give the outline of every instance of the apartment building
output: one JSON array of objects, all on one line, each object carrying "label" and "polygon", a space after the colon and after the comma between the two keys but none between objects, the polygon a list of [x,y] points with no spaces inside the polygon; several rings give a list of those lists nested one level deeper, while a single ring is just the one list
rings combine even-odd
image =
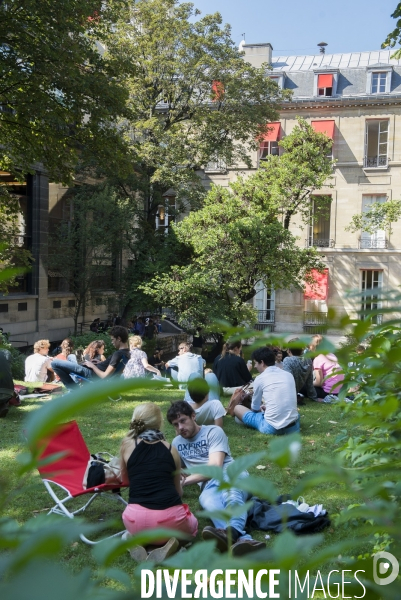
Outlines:
[{"label": "apartment building", "polygon": [[[258,310],[258,327],[274,329],[278,332],[314,332],[326,324],[328,308],[334,308],[338,314],[357,315],[360,309],[385,308],[386,302],[379,303],[375,295],[378,289],[397,289],[401,284],[401,223],[395,223],[391,237],[379,229],[372,235],[365,232],[351,233],[345,230],[353,214],[361,214],[372,202],[385,202],[390,199],[401,199],[401,65],[399,60],[391,59],[391,51],[362,52],[349,54],[326,54],[273,57],[271,44],[247,44],[242,42],[240,47],[245,53],[245,59],[257,67],[266,61],[272,68],[266,72],[281,87],[292,91],[292,99],[283,103],[279,120],[271,125],[271,129],[253,157],[253,168],[257,169],[267,155],[279,153],[278,141],[293,131],[297,116],[304,118],[317,131],[326,133],[333,141],[333,156],[336,162],[330,187],[323,188],[317,193],[330,195],[332,199],[330,215],[313,222],[305,230],[295,223],[291,228],[302,246],[317,248],[327,267],[326,272],[320,276],[319,286],[311,290],[266,290],[261,283],[253,303]],[[250,172],[244,164],[231,169],[216,162],[208,164],[202,175],[206,187],[212,182],[225,186],[236,177],[238,171],[245,173]],[[355,290],[372,290],[372,294],[363,305],[348,295]]]}]

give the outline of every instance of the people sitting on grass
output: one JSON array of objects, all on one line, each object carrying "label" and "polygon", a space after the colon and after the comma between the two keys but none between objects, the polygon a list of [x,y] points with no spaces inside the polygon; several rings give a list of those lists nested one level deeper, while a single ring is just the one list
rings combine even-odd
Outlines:
[{"label": "people sitting on grass", "polygon": [[251,410],[239,404],[239,394],[233,396],[227,409],[230,414],[236,417],[249,427],[256,429],[262,433],[277,435],[282,435],[300,431],[300,425],[297,407],[297,397],[294,377],[288,372],[275,366],[275,355],[273,351],[265,346],[256,350],[252,354],[255,363],[255,367],[259,373],[254,382]]},{"label": "people sitting on grass", "polygon": [[[161,527],[173,529],[195,537],[198,529],[198,521],[190,511],[188,505],[182,503],[182,491],[180,471],[181,467],[180,457],[176,449],[167,443],[161,430],[162,422],[162,415],[159,407],[151,402],[138,405],[134,410],[129,432],[123,441],[120,449],[122,481],[129,484],[129,502],[121,517],[129,535],[137,534],[145,530]],[[138,546],[131,550],[131,556],[138,562],[145,560],[160,562],[175,552],[179,546],[178,540],[174,537],[167,540],[160,540],[161,547],[148,553],[144,547]]]},{"label": "people sitting on grass", "polygon": [[242,345],[240,341],[226,343],[223,347],[222,353],[214,359],[213,370],[225,395],[232,395],[238,387],[242,387],[253,379],[243,358],[240,356]]},{"label": "people sitting on grass", "polygon": [[165,364],[163,360],[162,359],[163,350],[159,348],[155,348],[154,353],[153,351],[153,356],[148,359],[149,364],[156,368],[160,371],[164,370]]},{"label": "people sitting on grass", "polygon": [[107,359],[104,355],[105,348],[105,344],[104,340],[94,340],[87,346],[83,352],[83,361],[90,361],[96,364]]},{"label": "people sitting on grass", "polygon": [[121,374],[130,357],[128,346],[128,330],[121,326],[114,326],[109,333],[112,344],[116,350],[110,357],[101,362],[84,361],[81,365],[63,360],[52,360],[51,367],[58,376],[63,384],[70,389],[74,389],[78,383],[70,375],[81,377],[88,379],[103,379],[117,374]]},{"label": "people sitting on grass", "polygon": [[341,367],[335,354],[331,353],[326,355],[320,354],[314,358],[313,362],[314,384],[318,401],[329,403],[336,399],[341,389],[344,378],[344,374],[341,373]]},{"label": "people sitting on grass", "polygon": [[153,373],[160,377],[160,370],[149,364],[147,356],[145,352],[141,350],[142,344],[143,343],[142,339],[139,335],[129,336],[130,354],[130,358],[126,365],[122,376],[126,379],[142,377],[146,376],[146,371]]},{"label": "people sitting on grass", "polygon": [[[214,373],[209,370],[204,371],[206,361],[200,356],[191,352],[191,344],[187,342],[180,342],[178,349],[179,355],[168,361],[165,365],[172,379],[180,383],[180,388],[186,389],[189,381],[196,378],[205,378],[209,385],[210,389],[209,396],[209,400],[215,399],[220,400],[219,383]],[[185,401],[191,400],[186,390]]]},{"label": "people sitting on grass", "polygon": [[[196,414],[193,408],[185,401],[179,401],[172,404],[167,413],[167,419],[174,427],[177,435],[172,443],[177,450],[183,463],[189,468],[207,465],[227,468],[234,460],[231,455],[227,436],[221,428],[214,425],[199,425],[196,421]],[[227,551],[230,543],[233,556],[241,556],[248,553],[265,548],[265,543],[254,540],[245,531],[247,513],[245,509],[241,515],[231,518],[228,522],[219,517],[212,517],[213,526],[206,526],[202,532],[202,538],[206,540],[216,540],[217,548],[222,552]],[[193,474],[189,475],[182,474],[182,487],[198,484],[201,490],[199,498],[200,505],[207,511],[221,511],[231,506],[243,505],[248,500],[248,493],[238,489],[231,489],[218,490],[219,482],[204,475]],[[246,477],[248,473],[244,472],[242,476]]]},{"label": "people sitting on grass", "polygon": [[304,349],[300,344],[299,338],[294,338],[288,341],[290,346],[287,350],[288,355],[283,362],[283,369],[293,375],[295,381],[298,404],[305,404],[303,397],[309,398],[312,400],[317,400],[317,395],[313,383],[313,370],[312,359],[308,358],[304,356]]},{"label": "people sitting on grass", "polygon": [[52,358],[48,356],[50,345],[49,340],[38,340],[34,345],[34,353],[26,358],[25,363],[25,382],[46,382],[53,376],[48,376],[54,371],[51,366]]},{"label": "people sitting on grass", "polygon": [[189,403],[195,412],[197,425],[215,425],[223,428],[223,419],[226,414],[226,410],[220,401],[221,400],[209,400],[210,387],[206,380],[201,378],[192,379],[188,384],[188,393],[190,398]]}]

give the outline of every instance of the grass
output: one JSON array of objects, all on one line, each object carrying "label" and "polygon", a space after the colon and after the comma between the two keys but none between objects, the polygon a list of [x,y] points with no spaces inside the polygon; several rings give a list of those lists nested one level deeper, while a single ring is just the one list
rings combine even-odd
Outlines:
[{"label": "grass", "polygon": [[[53,504],[37,473],[30,473],[23,482],[17,478],[16,461],[18,455],[26,450],[23,433],[24,421],[29,412],[35,410],[44,402],[52,401],[47,399],[26,399],[20,408],[11,408],[6,419],[0,420],[0,459],[2,467],[2,486],[9,494],[9,500],[5,507],[3,516],[8,516],[22,523],[47,511]],[[298,462],[290,468],[282,469],[266,460],[261,462],[266,468],[262,470],[251,468],[249,473],[273,482],[281,494],[289,493],[301,477],[317,469],[321,460],[335,455],[337,434],[347,426],[347,418],[340,407],[307,401],[307,405],[300,408],[303,444]],[[133,409],[138,402],[149,401],[157,403],[165,416],[171,401],[182,399],[183,393],[176,390],[148,390],[144,392],[137,391],[125,397],[119,402],[112,401],[98,405],[88,413],[75,416],[90,452],[106,451],[117,455],[121,440],[127,432]],[[236,457],[261,450],[267,450],[271,437],[236,424],[228,415],[224,422],[224,429],[229,438],[232,455]],[[337,484],[321,484],[305,501],[309,504],[323,504],[331,516],[355,501],[350,491]],[[96,564],[92,557],[90,547],[80,542],[75,542],[63,551],[60,561],[75,573],[88,566],[96,568]],[[114,516],[119,523],[118,528],[122,529],[120,520],[121,508],[111,511],[107,503],[85,514],[90,521],[106,520]],[[332,524],[324,533],[323,547],[350,536],[350,532],[343,527],[336,527]],[[184,500],[195,514],[201,510],[198,501],[199,489],[195,486],[185,489]],[[117,560],[116,565],[131,576],[136,565],[128,555]],[[171,441],[175,435],[173,429],[166,420],[164,428],[167,440]],[[264,540],[266,532],[253,532],[255,539]],[[199,533],[209,522],[201,517],[199,521]],[[370,551],[368,540],[365,548],[358,548],[357,553]],[[271,546],[276,536],[271,534],[267,544]],[[357,536],[357,526],[352,534]],[[223,399],[226,405],[229,399]],[[336,568],[334,561],[332,568]]]}]

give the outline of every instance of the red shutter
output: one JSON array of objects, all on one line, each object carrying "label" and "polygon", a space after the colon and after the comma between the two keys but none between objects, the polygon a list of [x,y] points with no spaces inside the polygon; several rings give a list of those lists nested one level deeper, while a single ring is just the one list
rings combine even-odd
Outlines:
[{"label": "red shutter", "polygon": [[320,133],[324,133],[331,139],[335,138],[334,137],[334,133],[335,121],[333,120],[320,120],[318,121],[313,121],[312,120],[311,125],[315,132]]},{"label": "red shutter", "polygon": [[333,74],[319,74],[318,77],[318,88],[332,88],[333,86]]},{"label": "red shutter", "polygon": [[328,292],[328,269],[324,269],[323,273],[313,269],[311,273],[314,281],[313,285],[306,283],[305,286],[304,298],[308,300],[326,300]]},{"label": "red shutter", "polygon": [[224,88],[224,84],[218,80],[214,80],[212,83],[212,101],[220,101],[224,99],[225,90]]}]

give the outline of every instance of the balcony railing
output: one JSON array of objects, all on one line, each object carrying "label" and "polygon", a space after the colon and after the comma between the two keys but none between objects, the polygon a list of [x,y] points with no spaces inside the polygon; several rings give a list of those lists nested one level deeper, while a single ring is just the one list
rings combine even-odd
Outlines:
[{"label": "balcony railing", "polygon": [[388,240],[386,240],[380,239],[382,240],[374,239],[366,239],[360,238],[358,241],[359,245],[359,249],[373,249],[388,248]]},{"label": "balcony railing", "polygon": [[274,331],[275,321],[275,310],[265,309],[267,310],[261,310],[257,311],[257,322],[255,325],[255,329],[260,331],[268,329],[266,330]]},{"label": "balcony railing", "polygon": [[386,156],[380,155],[382,156],[369,156],[364,158],[364,168],[384,168],[388,166],[388,157]]},{"label": "balcony railing", "polygon": [[327,331],[327,319],[328,313],[326,312],[308,311],[304,311],[303,328],[305,332],[308,332],[313,334],[324,333]]},{"label": "balcony railing", "polygon": [[227,171],[227,167],[226,163],[222,160],[216,160],[214,161],[210,161],[210,162],[206,164],[205,169],[204,168],[205,173],[224,173]]},{"label": "balcony railing", "polygon": [[328,248],[334,248],[335,244],[335,240],[333,239],[316,238],[312,239],[306,239],[305,242],[305,247],[309,247]]}]

